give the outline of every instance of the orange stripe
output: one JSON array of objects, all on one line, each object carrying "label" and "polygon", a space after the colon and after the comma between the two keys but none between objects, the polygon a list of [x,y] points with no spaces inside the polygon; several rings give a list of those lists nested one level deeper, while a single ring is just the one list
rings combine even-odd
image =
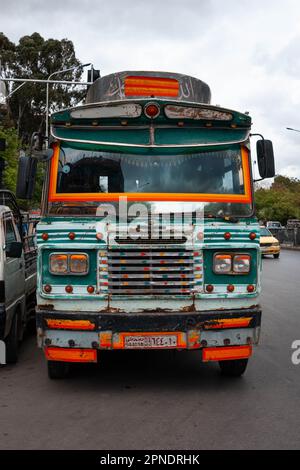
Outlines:
[{"label": "orange stripe", "polygon": [[203,362],[211,361],[226,360],[230,360],[241,359],[250,357],[252,353],[252,349],[251,345],[245,345],[243,346],[221,347],[208,348],[204,348],[202,352],[202,358]]},{"label": "orange stripe", "polygon": [[70,320],[50,319],[46,319],[47,324],[50,328],[57,329],[69,329],[90,330],[94,330],[95,328],[95,324],[94,324],[88,320]]},{"label": "orange stripe", "polygon": [[216,320],[211,323],[206,323],[208,324],[204,325],[204,329],[222,329],[227,328],[244,327],[248,327],[252,318],[252,317],[245,318],[243,317],[244,318],[228,319],[222,319]]},{"label": "orange stripe", "polygon": [[65,348],[49,347],[44,349],[46,357],[49,360],[68,362],[97,362],[97,351],[94,349],[81,349]]}]

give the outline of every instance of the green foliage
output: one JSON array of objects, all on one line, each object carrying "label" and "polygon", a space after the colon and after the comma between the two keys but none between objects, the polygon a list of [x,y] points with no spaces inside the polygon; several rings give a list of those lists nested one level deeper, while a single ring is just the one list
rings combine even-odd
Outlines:
[{"label": "green foliage", "polygon": [[[46,79],[54,72],[65,69],[79,66],[80,62],[76,57],[73,42],[66,39],[59,40],[53,39],[45,40],[40,34],[35,32],[30,36],[25,36],[20,39],[18,44],[13,44],[4,34],[0,32],[0,58],[2,66],[2,71],[6,77],[27,78]],[[27,83],[9,98],[9,111],[22,142],[29,143],[32,132],[45,130],[46,84]],[[74,105],[82,99],[82,88],[59,85],[49,85],[49,103],[50,112],[66,107]],[[82,73],[81,68],[52,77],[57,79],[70,80],[79,80]],[[9,88],[10,92],[19,86],[20,82],[12,83]]]},{"label": "green foliage", "polygon": [[284,226],[289,218],[300,218],[300,180],[283,176],[277,176],[269,189],[260,188],[255,191],[255,199],[258,218],[262,220],[275,220],[280,221]]},{"label": "green foliage", "polygon": [[4,182],[4,187],[15,193],[15,188],[17,175],[18,161],[18,153],[20,146],[20,142],[17,133],[15,129],[11,128],[4,129],[3,127],[0,127],[0,138],[6,138],[6,150],[3,152],[1,152],[1,157],[3,157],[5,161],[5,166],[3,182]]},{"label": "green foliage", "polygon": [[[0,113],[0,137],[5,138],[7,142],[7,149],[2,155],[6,162],[3,181],[4,187],[15,192],[18,167],[19,149],[28,149],[32,133],[38,131],[45,132],[46,88],[46,84],[27,83],[15,92],[7,102],[8,106],[1,106]],[[60,40],[52,39],[45,40],[40,34],[36,33],[20,38],[18,45],[11,42],[4,34],[0,32],[0,58],[2,75],[6,77],[46,79],[54,72],[74,67],[78,67],[80,63],[76,56],[72,41],[65,39]],[[49,85],[49,109],[50,113],[59,109],[76,105],[82,98],[85,91],[75,86]],[[37,173],[34,200],[27,204],[24,200],[20,202],[23,208],[35,207],[40,205],[44,173],[43,165],[39,163]],[[63,74],[55,75],[52,79],[61,79],[71,81],[80,79],[82,72],[81,68]],[[20,86],[20,82],[6,82],[7,92],[11,92]]]}]

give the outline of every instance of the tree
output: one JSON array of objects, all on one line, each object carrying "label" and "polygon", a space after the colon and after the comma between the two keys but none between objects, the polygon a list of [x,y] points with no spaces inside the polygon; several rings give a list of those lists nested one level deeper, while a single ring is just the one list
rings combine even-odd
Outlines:
[{"label": "tree", "polygon": [[[67,39],[58,40],[54,39],[44,39],[40,34],[35,32],[30,36],[25,36],[20,39],[18,44],[13,44],[4,34],[0,32],[0,57],[2,68],[2,73],[7,77],[47,79],[54,71],[80,66],[80,62],[76,57],[73,42]],[[46,84],[27,83],[9,98],[9,111],[18,133],[23,143],[29,143],[32,132],[45,130]],[[82,99],[82,91],[74,86],[72,88],[61,85],[50,85],[49,95],[50,113],[62,107],[73,106]],[[82,73],[81,68],[59,75],[56,79],[73,80],[79,80]],[[15,90],[21,83],[10,83],[9,91]]]},{"label": "tree", "polygon": [[289,218],[300,218],[300,180],[279,175],[275,178],[273,183],[269,189],[259,188],[255,193],[255,199],[258,218],[264,220],[279,220],[284,226]]}]

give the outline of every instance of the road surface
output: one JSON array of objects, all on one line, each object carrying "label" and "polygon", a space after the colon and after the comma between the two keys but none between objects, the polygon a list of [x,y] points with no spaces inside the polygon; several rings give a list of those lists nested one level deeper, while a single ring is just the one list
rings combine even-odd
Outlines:
[{"label": "road surface", "polygon": [[200,364],[197,352],[147,351],[133,351],[105,352],[99,365],[77,366],[69,379],[62,381],[50,381],[47,376],[45,361],[40,350],[36,348],[34,335],[27,337],[22,346],[19,363],[15,366],[0,367],[0,449],[185,449],[295,449],[300,447],[300,366],[293,365],[291,359],[292,352],[291,345],[294,340],[300,340],[300,252],[284,250],[279,260],[265,258],[263,262],[263,321],[261,341],[249,363],[245,376],[236,380],[221,377],[217,363]]}]

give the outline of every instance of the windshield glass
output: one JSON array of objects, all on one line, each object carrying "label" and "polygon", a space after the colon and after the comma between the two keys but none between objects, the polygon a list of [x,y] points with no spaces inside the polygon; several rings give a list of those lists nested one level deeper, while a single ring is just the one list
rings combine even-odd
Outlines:
[{"label": "windshield glass", "polygon": [[271,237],[273,236],[271,232],[268,229],[264,228],[260,228],[260,236]]},{"label": "windshield glass", "polygon": [[[98,201],[106,201],[117,200],[109,195],[126,195],[131,200],[141,200],[139,195],[144,195],[142,200],[157,201],[163,196],[162,200],[167,200],[170,194],[170,201],[187,201],[191,200],[204,203],[204,210],[216,216],[218,211],[225,214],[247,215],[252,210],[249,203],[250,197],[249,182],[245,181],[245,164],[239,145],[232,149],[212,151],[206,151],[176,155],[145,155],[105,152],[106,151],[73,148],[65,144],[59,150],[59,154],[53,178],[55,178],[55,191],[50,198],[52,210],[56,207],[71,200],[74,208],[74,201],[87,202],[91,207],[91,200]],[[195,204],[191,204],[190,210],[194,210]]]}]

